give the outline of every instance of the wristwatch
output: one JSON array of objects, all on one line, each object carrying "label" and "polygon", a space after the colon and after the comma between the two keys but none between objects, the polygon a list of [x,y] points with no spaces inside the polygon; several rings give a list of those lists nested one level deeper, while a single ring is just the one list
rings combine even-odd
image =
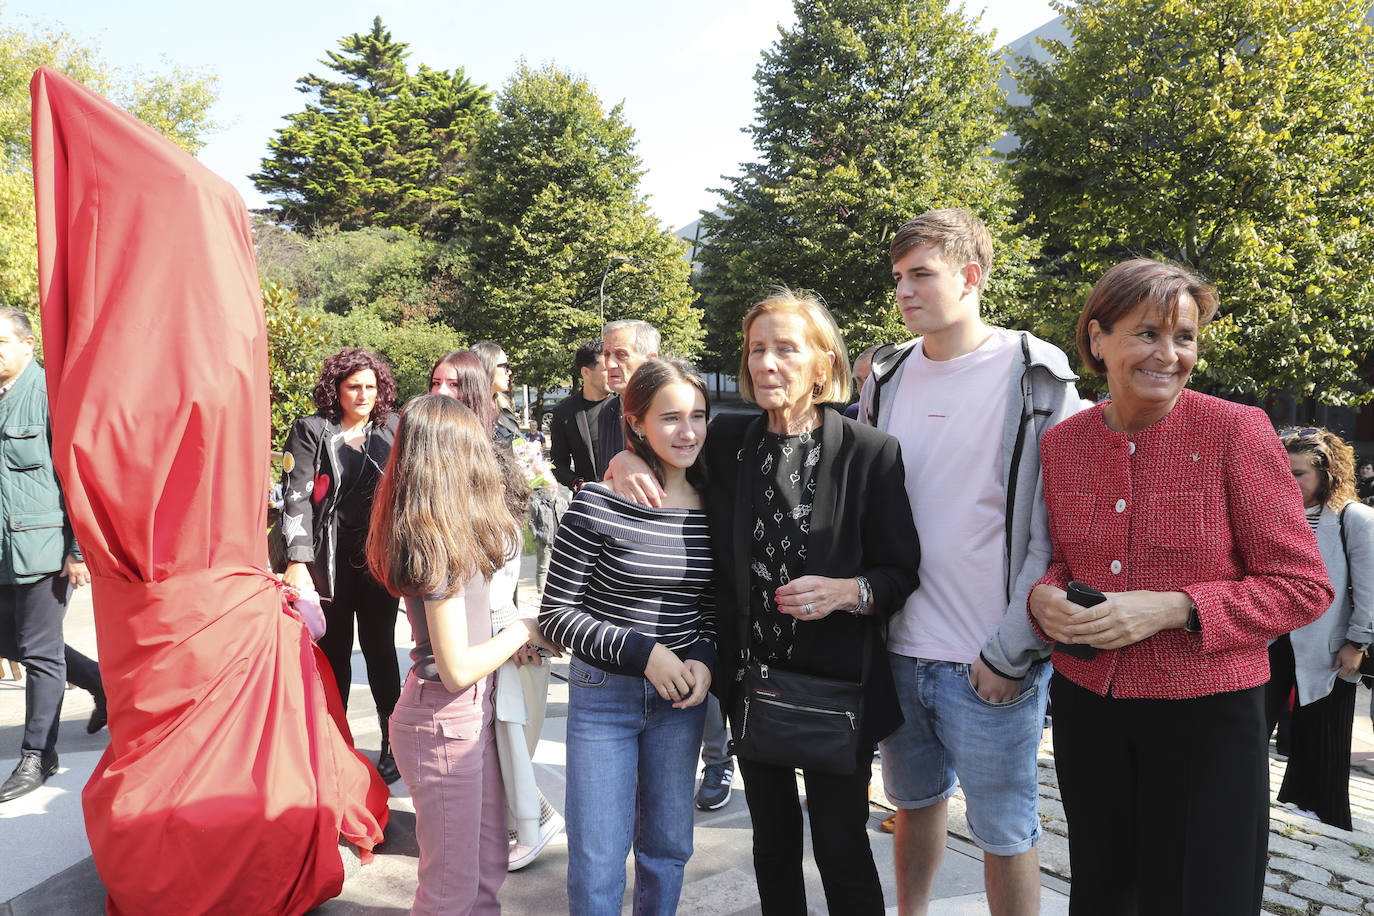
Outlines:
[{"label": "wristwatch", "polygon": [[1370,643],[1362,643],[1347,639],[1344,644],[1355,648],[1362,653],[1367,653],[1370,647]]}]

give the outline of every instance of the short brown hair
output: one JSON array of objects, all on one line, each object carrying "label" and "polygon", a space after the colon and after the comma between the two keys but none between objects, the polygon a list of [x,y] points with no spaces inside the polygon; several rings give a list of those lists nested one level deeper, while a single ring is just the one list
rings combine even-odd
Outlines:
[{"label": "short brown hair", "polygon": [[765,314],[788,313],[799,315],[805,324],[807,341],[819,355],[829,351],[833,354],[822,389],[812,398],[815,403],[847,403],[850,397],[851,381],[847,350],[842,336],[833,317],[817,294],[807,291],[796,291],[783,287],[752,307],[743,320],[743,350],[738,378],[741,394],[750,401],[756,400],[749,370],[749,331],[753,322]]},{"label": "short brown hair", "polygon": [[914,248],[927,245],[936,247],[944,261],[952,267],[961,268],[970,263],[976,263],[981,267],[980,289],[985,283],[992,267],[993,243],[989,230],[977,216],[964,208],[949,208],[929,211],[909,221],[898,229],[890,246],[891,260],[894,264]]},{"label": "short brown hair", "polygon": [[1103,375],[1106,370],[1105,364],[1092,353],[1089,323],[1095,319],[1105,332],[1111,333],[1116,323],[1144,303],[1153,303],[1161,309],[1165,323],[1171,325],[1177,321],[1180,297],[1184,294],[1189,295],[1197,305],[1200,326],[1215,317],[1218,306],[1218,298],[1215,288],[1183,266],[1173,262],[1138,258],[1119,263],[1108,270],[1092,289],[1079,316],[1077,328],[1077,346],[1084,363],[1094,374]]},{"label": "short brown hair", "polygon": [[1280,431],[1281,441],[1289,454],[1306,456],[1323,480],[1316,493],[1318,501],[1333,511],[1339,511],[1346,503],[1356,501],[1354,449],[1338,435],[1323,428],[1315,427],[1302,429],[1287,429]]}]

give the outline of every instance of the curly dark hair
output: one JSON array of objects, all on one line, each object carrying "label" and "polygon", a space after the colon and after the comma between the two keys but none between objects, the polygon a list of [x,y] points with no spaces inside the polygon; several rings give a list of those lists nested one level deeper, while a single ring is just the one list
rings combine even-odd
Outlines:
[{"label": "curly dark hair", "polygon": [[371,421],[379,428],[385,426],[394,410],[397,394],[395,385],[388,365],[380,355],[363,349],[344,349],[325,360],[321,366],[320,377],[313,389],[312,395],[318,414],[331,421],[337,422],[342,419],[343,411],[339,399],[339,389],[344,380],[358,372],[369,369],[374,372],[377,382],[378,394],[371,416]]}]

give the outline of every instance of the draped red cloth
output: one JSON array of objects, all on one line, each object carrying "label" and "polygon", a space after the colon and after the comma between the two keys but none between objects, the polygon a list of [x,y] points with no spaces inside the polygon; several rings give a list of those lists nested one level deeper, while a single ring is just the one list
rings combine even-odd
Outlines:
[{"label": "draped red cloth", "polygon": [[58,72],[41,67],[31,81],[43,345],[50,402],[54,459],[78,541],[90,567],[101,670],[110,710],[110,743],[82,796],[87,830],[111,914],[303,913],[341,891],[340,834],[370,853],[385,826],[387,789],[370,765],[353,750],[327,667],[323,678],[305,626],[285,611],[278,584],[266,570],[265,507],[269,429],[265,323],[247,213],[235,190],[157,132]]}]

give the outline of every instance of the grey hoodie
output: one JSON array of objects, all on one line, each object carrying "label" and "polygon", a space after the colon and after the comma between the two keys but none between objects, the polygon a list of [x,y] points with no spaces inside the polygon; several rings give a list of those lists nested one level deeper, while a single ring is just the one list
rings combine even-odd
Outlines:
[{"label": "grey hoodie", "polygon": [[[1076,378],[1063,351],[1025,331],[1017,331],[1021,358],[1014,361],[1015,371],[1007,378],[1010,388],[1003,428],[1002,449],[1007,521],[1004,540],[1007,575],[1005,586],[1008,605],[1001,624],[987,638],[980,653],[986,665],[1005,677],[1021,679],[1034,663],[1048,657],[1052,647],[1039,639],[1031,628],[1027,612],[1028,591],[1049,567],[1051,548],[1041,478],[1040,438],[1048,428],[1080,410],[1075,384]],[[873,355],[873,372],[863,388],[859,410],[860,421],[888,431],[893,397],[898,389],[906,358],[920,342],[920,338],[882,348]],[[877,400],[876,423],[872,413]]]}]

